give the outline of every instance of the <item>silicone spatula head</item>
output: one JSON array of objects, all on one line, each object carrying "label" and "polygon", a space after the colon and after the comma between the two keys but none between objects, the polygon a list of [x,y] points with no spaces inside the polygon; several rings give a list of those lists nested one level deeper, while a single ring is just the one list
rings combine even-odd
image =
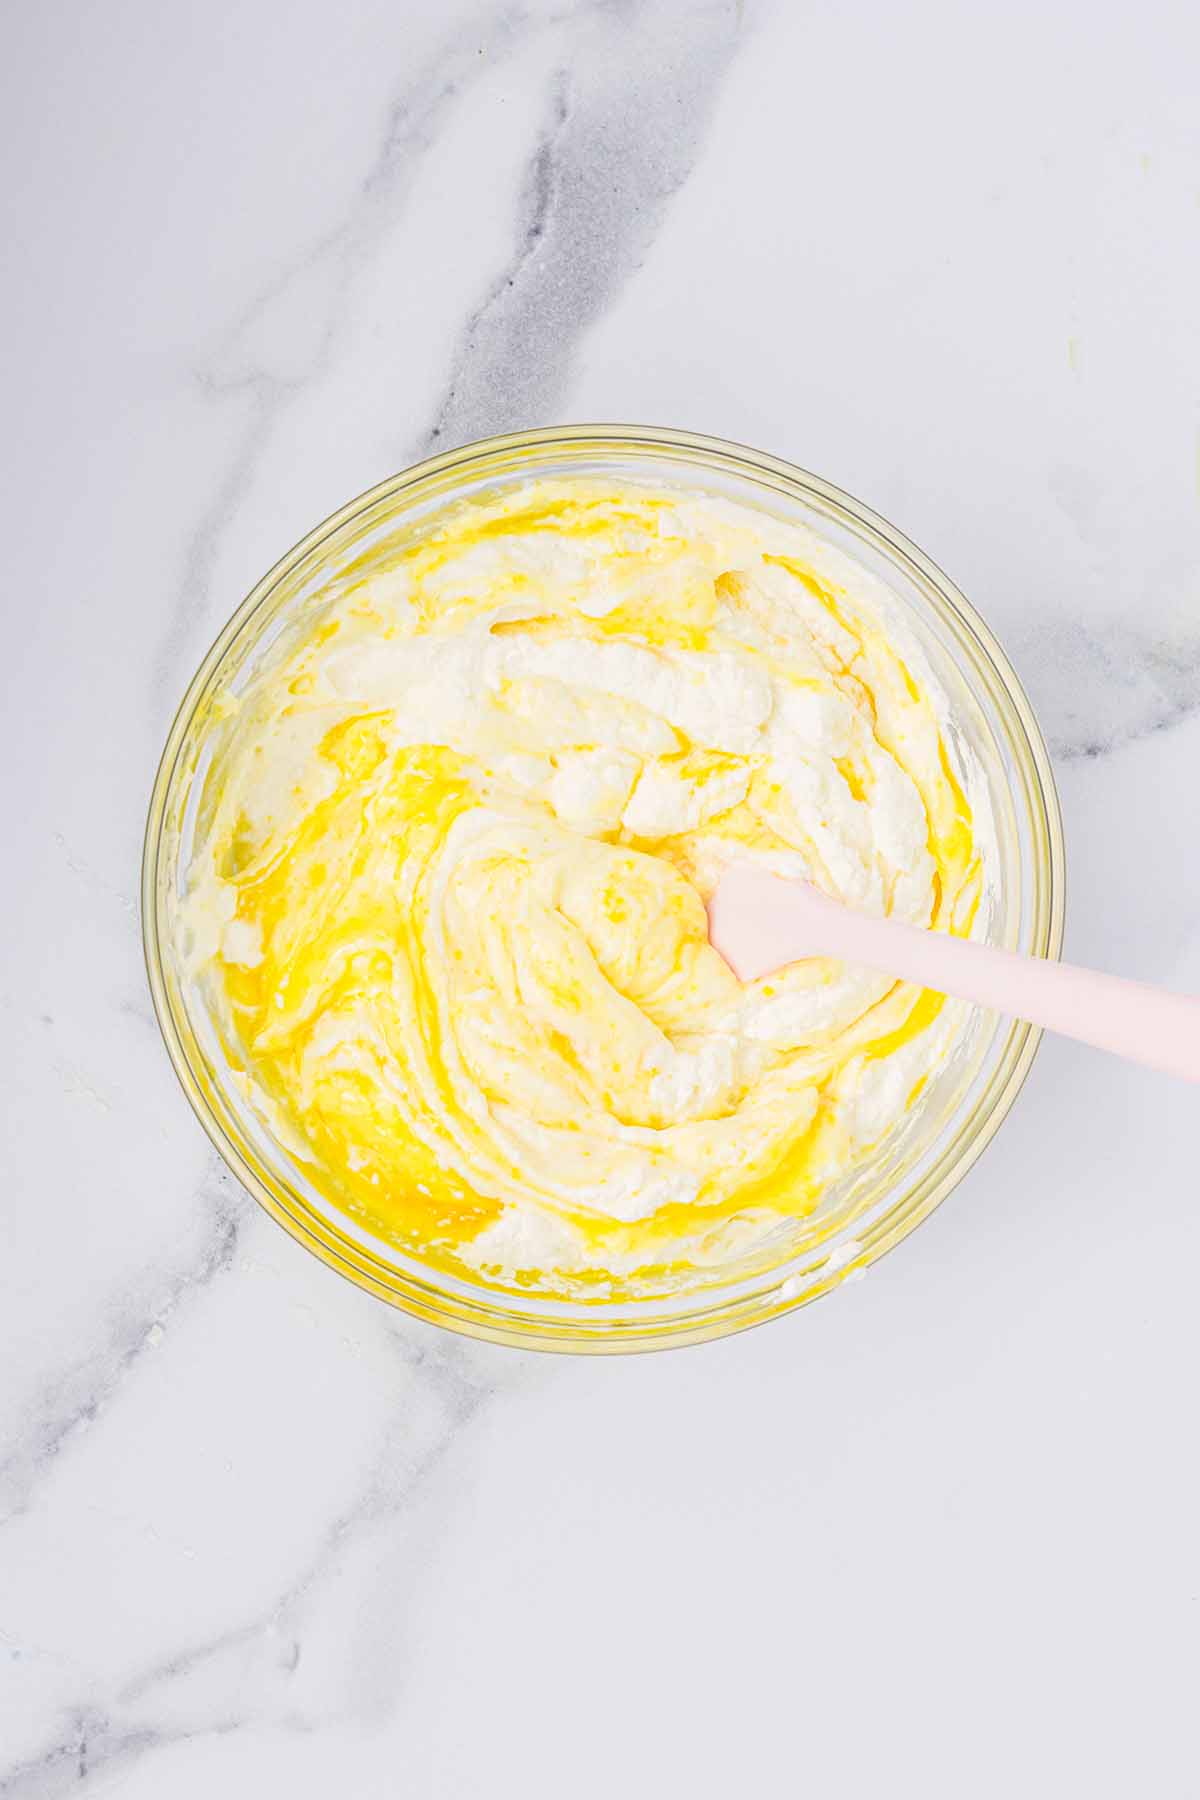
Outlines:
[{"label": "silicone spatula head", "polygon": [[708,902],[709,940],[742,981],[750,981],[803,957],[823,954],[825,949],[821,910],[829,904],[808,882],[794,879],[785,880],[748,863],[729,867],[722,874]]}]

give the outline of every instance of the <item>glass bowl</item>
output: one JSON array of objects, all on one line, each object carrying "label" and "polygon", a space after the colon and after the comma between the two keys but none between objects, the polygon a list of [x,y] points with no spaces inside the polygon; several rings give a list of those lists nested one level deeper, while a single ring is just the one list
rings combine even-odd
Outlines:
[{"label": "glass bowl", "polygon": [[891,588],[951,704],[951,751],[968,744],[987,779],[998,848],[998,870],[984,933],[989,941],[1046,958],[1059,955],[1063,921],[1064,853],[1059,807],[1046,749],[1030,705],[1001,648],[967,601],[937,568],[895,528],[831,484],[766,454],[718,440],[666,429],[605,425],[556,428],[485,440],[425,461],[351,501],[302,540],[254,587],[203,659],[170,730],[152,794],[143,861],[142,900],[146,959],[155,1009],[174,1068],[205,1130],[232,1171],[274,1218],[327,1264],[372,1293],[429,1321],[505,1344],[573,1351],[626,1351],[705,1341],[763,1321],[818,1297],[878,1258],[924,1219],[971,1167],[1008,1112],[1033,1060],[1040,1033],[1026,1024],[979,1012],[901,1126],[806,1219],[792,1222],[751,1258],[688,1289],[632,1298],[558,1299],[433,1272],[337,1210],[268,1132],[229,1077],[215,1032],[175,950],[176,917],[209,750],[207,728],[223,693],[239,688],[286,620],[446,504],[536,476],[602,476],[701,489],[807,524],[880,576]]}]

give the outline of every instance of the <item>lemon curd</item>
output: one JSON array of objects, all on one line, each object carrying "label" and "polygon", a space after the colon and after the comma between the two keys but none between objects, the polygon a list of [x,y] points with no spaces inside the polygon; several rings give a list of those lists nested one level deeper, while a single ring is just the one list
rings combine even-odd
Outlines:
[{"label": "lemon curd", "polygon": [[250,1104],[332,1204],[426,1263],[502,1286],[603,1293],[717,1265],[806,1213],[900,1123],[963,1029],[963,1008],[885,977],[815,957],[743,985],[707,942],[704,899],[723,863],[735,857],[808,878],[851,904],[943,930],[970,933],[993,855],[983,782],[953,740],[943,700],[886,587],[808,529],[699,493],[556,479],[448,509],[358,564],[275,640],[240,693],[224,699],[198,815],[183,912],[187,957]]}]

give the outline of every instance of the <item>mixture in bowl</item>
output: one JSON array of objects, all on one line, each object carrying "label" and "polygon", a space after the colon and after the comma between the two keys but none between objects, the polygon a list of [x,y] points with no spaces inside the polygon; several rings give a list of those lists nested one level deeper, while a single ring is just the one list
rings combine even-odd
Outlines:
[{"label": "mixture in bowl", "polygon": [[971,931],[993,861],[984,784],[951,735],[945,702],[887,587],[807,528],[701,493],[563,479],[518,487],[449,509],[363,561],[279,634],[239,693],[221,699],[181,912],[187,961],[248,1103],[329,1204],[424,1263],[477,1281],[560,1294],[630,1290],[728,1264],[786,1222],[803,1218],[899,1126],[964,1030],[965,1009],[890,978],[816,957],[743,985],[708,942],[704,901],[724,863],[739,858],[802,876],[854,906],[965,935]]}]

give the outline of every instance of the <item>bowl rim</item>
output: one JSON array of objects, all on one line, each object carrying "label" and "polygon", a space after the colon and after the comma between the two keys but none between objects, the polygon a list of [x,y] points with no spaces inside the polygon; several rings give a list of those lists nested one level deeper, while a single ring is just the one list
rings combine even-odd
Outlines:
[{"label": "bowl rim", "polygon": [[168,991],[163,955],[160,867],[171,782],[196,709],[213,673],[245,626],[288,573],[355,517],[437,476],[526,451],[644,447],[644,452],[689,452],[695,461],[734,467],[746,476],[769,476],[803,498],[815,498],[878,541],[896,563],[910,565],[990,665],[1018,726],[1043,829],[1044,891],[1035,892],[1043,957],[1059,958],[1065,915],[1065,849],[1060,802],[1046,744],[1020,679],[994,633],[945,572],[886,518],[833,483],[791,462],[732,440],[675,428],[610,422],[550,426],[483,438],[423,459],[374,485],[335,510],[286,551],[256,582],[216,636],[185,689],[168,732],[150,795],[143,845],[140,889],[143,953],[154,1011],[175,1075],[212,1145],[249,1194],[298,1242],[351,1282],[413,1316],[484,1341],[551,1352],[626,1354],[713,1341],[796,1310],[860,1273],[911,1233],[957,1186],[996,1135],[1027,1077],[1043,1034],[1034,1026],[1014,1020],[1005,1052],[1009,1068],[981,1119],[978,1106],[965,1142],[961,1129],[917,1182],[918,1202],[872,1231],[854,1258],[792,1294],[777,1277],[773,1288],[618,1330],[611,1319],[565,1323],[450,1293],[433,1278],[425,1280],[386,1264],[311,1210],[294,1211],[246,1158],[219,1121],[187,1054]]}]

